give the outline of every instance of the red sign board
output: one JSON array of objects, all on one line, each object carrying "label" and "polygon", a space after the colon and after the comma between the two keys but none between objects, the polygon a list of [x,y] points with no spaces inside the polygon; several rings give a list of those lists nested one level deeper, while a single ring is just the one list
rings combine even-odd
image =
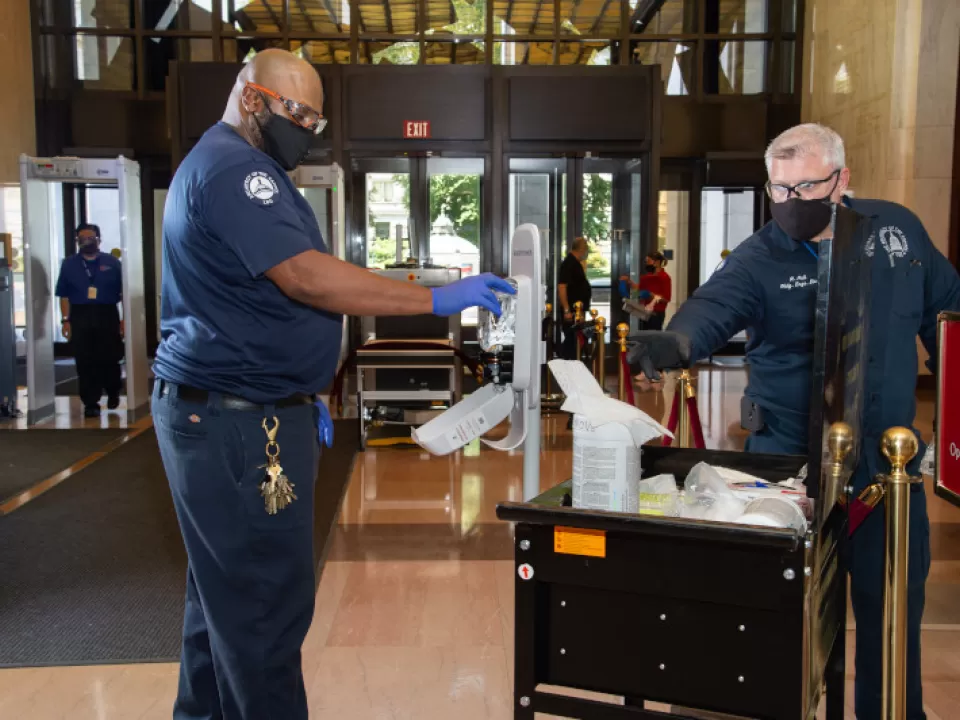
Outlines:
[{"label": "red sign board", "polygon": [[936,453],[936,493],[960,507],[960,313],[941,313],[938,324],[937,404]]},{"label": "red sign board", "polygon": [[431,123],[428,121],[404,121],[403,136],[406,139],[429,139],[431,136]]}]

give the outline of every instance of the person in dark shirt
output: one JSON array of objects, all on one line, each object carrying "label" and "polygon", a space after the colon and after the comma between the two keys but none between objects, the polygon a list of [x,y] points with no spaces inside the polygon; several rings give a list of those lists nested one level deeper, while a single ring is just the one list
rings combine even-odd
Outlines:
[{"label": "person in dark shirt", "polygon": [[[221,121],[208,130],[180,164],[171,183],[164,210],[161,339],[156,358],[152,411],[156,435],[188,557],[188,566],[179,687],[173,719],[304,720],[309,716],[300,650],[314,614],[316,564],[313,552],[315,492],[321,446],[332,443],[332,424],[325,406],[314,396],[335,377],[341,343],[342,315],[455,315],[478,305],[500,314],[496,292],[514,293],[511,284],[490,274],[475,275],[436,289],[389,279],[331,256],[313,212],[287,174],[301,163],[324,124],[322,81],[313,67],[288,51],[263,49],[238,75]],[[266,469],[267,453],[282,453],[279,462]]]},{"label": "person in dark shirt", "polygon": [[64,259],[57,282],[56,294],[60,299],[63,335],[72,345],[77,371],[79,390],[86,417],[99,417],[101,410],[99,402],[105,392],[108,398],[108,409],[117,409],[121,388],[121,371],[119,362],[123,356],[123,328],[118,307],[122,297],[122,269],[120,261],[112,255],[100,252],[100,230],[97,225],[85,223],[78,226],[75,234],[79,252]]},{"label": "person in dark shirt", "polygon": [[[772,220],[730,253],[711,277],[680,308],[665,331],[641,333],[629,362],[640,374],[637,385],[646,390],[655,369],[684,366],[710,356],[742,329],[750,333],[745,355],[751,368],[746,393],[754,423],[745,451],[776,454],[808,454],[818,283],[819,242],[832,234],[832,205],[841,204],[869,220],[872,229],[863,249],[871,268],[870,318],[867,336],[860,458],[850,484],[855,497],[887,467],[879,447],[884,430],[896,426],[912,428],[916,413],[917,337],[929,353],[928,368],[937,372],[937,319],[940,312],[960,310],[960,275],[935,246],[917,215],[894,202],[846,197],[850,174],[841,137],[822,125],[806,124],[789,129],[776,138],[765,153]],[[878,508],[866,518],[849,540],[847,554],[856,631],[855,711],[858,718],[881,718],[881,638],[884,631],[884,511]],[[907,718],[924,719],[921,677],[920,645],[926,581],[930,567],[930,526],[922,483],[911,492],[907,602]],[[908,469],[917,474],[925,445],[919,441],[920,451]]]},{"label": "person in dark shirt", "polygon": [[576,333],[570,330],[574,322],[574,305],[582,301],[584,316],[591,307],[592,289],[586,276],[585,265],[589,252],[589,244],[585,238],[579,237],[573,241],[568,254],[561,264],[558,275],[558,296],[562,312],[563,342],[561,348],[561,356],[565,359],[574,359],[576,355]]}]

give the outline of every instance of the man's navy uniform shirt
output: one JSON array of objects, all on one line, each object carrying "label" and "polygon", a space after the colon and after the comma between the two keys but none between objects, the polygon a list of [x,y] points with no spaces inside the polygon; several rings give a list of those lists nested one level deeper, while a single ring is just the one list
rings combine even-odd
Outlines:
[{"label": "man's navy uniform shirt", "polygon": [[157,377],[170,382],[238,396],[252,402],[269,403],[298,393],[318,393],[332,380],[338,360],[343,317],[306,306],[287,297],[263,273],[306,250],[327,251],[313,211],[279,165],[266,154],[251,146],[230,125],[219,123],[208,130],[178,168],[168,193],[163,220],[163,275],[161,309],[161,341],[154,367]]},{"label": "man's navy uniform shirt", "polygon": [[[63,259],[56,287],[56,296],[68,299],[71,305],[115,305],[121,301],[122,293],[122,269],[120,261],[110,254],[100,253],[94,259],[88,260],[78,253]],[[89,296],[90,287],[96,288],[96,298],[92,300]]]},{"label": "man's navy uniform shirt", "polygon": [[[679,310],[667,328],[691,338],[692,362],[710,355],[743,329],[748,333],[746,356],[751,371],[745,394],[765,411],[766,421],[777,426],[778,452],[807,453],[807,445],[818,263],[815,243],[805,244],[791,239],[772,221],[735,249],[710,279]],[[955,269],[934,246],[918,218],[903,206],[884,201],[847,199],[845,203],[853,210],[871,219],[872,231],[865,250],[872,262],[870,322],[867,340],[867,368],[864,390],[863,425],[865,448],[878,447],[882,432],[893,426],[912,426],[914,418],[918,335],[931,358],[927,366],[935,370],[937,317],[940,311],[960,308],[960,280]],[[867,453],[870,474],[878,472],[879,451]]]}]

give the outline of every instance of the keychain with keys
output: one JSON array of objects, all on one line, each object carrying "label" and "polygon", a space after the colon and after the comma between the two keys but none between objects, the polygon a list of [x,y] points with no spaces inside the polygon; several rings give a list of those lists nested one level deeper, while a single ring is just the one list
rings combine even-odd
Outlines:
[{"label": "keychain with keys", "polygon": [[267,418],[263,418],[262,425],[268,439],[266,447],[267,463],[265,467],[267,476],[260,485],[261,494],[264,499],[266,512],[271,515],[275,515],[280,510],[284,509],[297,498],[293,491],[294,485],[283,473],[279,461],[280,448],[276,440],[280,423],[278,417],[273,417],[273,428],[269,427]]}]

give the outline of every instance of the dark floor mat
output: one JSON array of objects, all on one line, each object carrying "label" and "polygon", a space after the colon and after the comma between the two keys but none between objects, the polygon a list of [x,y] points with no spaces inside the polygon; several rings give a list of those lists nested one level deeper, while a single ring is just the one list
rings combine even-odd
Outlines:
[{"label": "dark floor mat", "polygon": [[[20,509],[0,519],[0,667],[174,661],[179,657],[186,559],[154,433],[150,430]],[[337,422],[335,447],[323,453],[316,496],[316,552],[321,559],[356,455],[356,421]]]},{"label": "dark floor mat", "polygon": [[124,434],[124,429],[93,429],[89,430],[39,430],[9,431],[0,437],[0,503],[92,454],[100,450]]}]

